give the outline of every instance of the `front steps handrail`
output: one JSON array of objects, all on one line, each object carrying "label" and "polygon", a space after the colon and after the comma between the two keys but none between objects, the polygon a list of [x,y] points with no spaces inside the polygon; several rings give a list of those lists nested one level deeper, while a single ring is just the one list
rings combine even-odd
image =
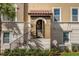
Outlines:
[{"label": "front steps handrail", "polygon": [[[15,40],[10,43],[10,50],[13,46],[12,45],[13,43],[17,44],[19,45],[13,48],[19,47],[20,43],[23,44],[24,44],[24,42],[20,42],[20,40],[24,41],[24,36],[29,34],[27,33],[24,34]],[[22,39],[21,40],[21,38],[22,38]],[[16,42],[17,43],[15,43],[15,42]]]}]

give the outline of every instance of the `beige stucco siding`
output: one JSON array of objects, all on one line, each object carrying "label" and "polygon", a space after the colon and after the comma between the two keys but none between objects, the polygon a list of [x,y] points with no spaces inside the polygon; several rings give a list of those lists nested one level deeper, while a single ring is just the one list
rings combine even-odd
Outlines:
[{"label": "beige stucco siding", "polygon": [[[3,44],[3,33],[4,31],[8,31],[12,32],[12,34],[13,34],[13,37],[11,41],[15,40],[22,35],[28,31],[26,30],[27,28],[29,33],[30,33],[30,30],[34,32],[35,35],[36,33],[36,20],[40,18],[44,21],[45,27],[44,32],[45,30],[45,35],[44,39],[46,40],[46,39],[50,41],[51,37],[52,37],[52,40],[56,39],[57,40],[59,44],[63,43],[63,33],[64,31],[68,31],[70,34],[70,38],[69,38],[71,41],[71,43],[78,42],[79,42],[78,37],[79,39],[79,34],[78,36],[79,32],[79,23],[70,23],[71,19],[71,8],[74,7],[78,7],[79,9],[79,4],[77,3],[73,4],[75,3],[67,4],[69,3],[27,3],[29,4],[18,3],[17,6],[17,17],[16,15],[17,19],[17,22],[14,22],[13,24],[10,22],[6,23],[8,22],[4,22],[2,23],[2,27],[1,42],[1,49],[3,50],[7,48],[10,48],[9,44]],[[61,8],[61,21],[63,22],[56,22],[58,23],[53,22],[51,23],[51,20],[53,20],[53,16],[51,19],[51,15],[43,16],[36,16],[38,15],[35,16],[27,13],[31,10],[51,10],[52,12],[52,17],[53,15],[53,9],[57,7],[57,8]],[[53,27],[51,30],[51,24],[52,26]],[[28,34],[28,35],[30,38],[31,36]],[[14,35],[13,32],[14,33],[15,31],[15,33]],[[46,20],[46,24],[45,22]],[[28,28],[27,27],[28,24]],[[52,35],[51,34],[52,32]]]},{"label": "beige stucco siding", "polygon": [[24,4],[22,3],[17,3],[17,17],[16,15],[17,19],[17,22],[23,22],[24,20]]},{"label": "beige stucco siding", "polygon": [[[77,3],[70,3],[72,4],[64,3],[32,3],[31,5],[31,2],[28,6],[28,10],[30,11],[31,10],[54,10],[52,9],[56,7],[61,8],[61,19],[63,22],[67,22],[71,20],[71,8],[74,7],[79,7],[79,4]],[[52,11],[52,13],[53,13],[53,12]]]},{"label": "beige stucco siding", "polygon": [[34,4],[30,3],[28,5],[28,11],[33,10],[50,10],[51,8],[51,4],[47,3],[41,4],[43,3],[32,3]]},{"label": "beige stucco siding", "polygon": [[[44,22],[45,27],[44,32],[45,30],[44,35],[45,33],[45,38],[49,39],[50,37],[50,24],[51,26],[50,20],[51,22],[50,17],[31,17],[31,19],[32,29],[31,29],[35,34],[36,32],[36,19],[41,18],[44,18],[46,21],[46,23]],[[44,19],[40,19],[42,20]]]},{"label": "beige stucco siding", "polygon": [[50,39],[50,32],[51,34],[50,29],[51,22],[50,17],[48,18],[46,18],[45,30],[45,38]]}]

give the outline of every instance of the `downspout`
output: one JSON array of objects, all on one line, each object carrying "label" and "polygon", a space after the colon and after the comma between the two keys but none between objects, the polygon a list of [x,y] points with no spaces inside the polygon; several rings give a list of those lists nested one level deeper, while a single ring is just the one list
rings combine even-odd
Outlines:
[{"label": "downspout", "polygon": [[2,25],[1,20],[1,13],[0,15],[0,54],[1,52],[1,29],[2,31],[1,27],[1,23]]}]

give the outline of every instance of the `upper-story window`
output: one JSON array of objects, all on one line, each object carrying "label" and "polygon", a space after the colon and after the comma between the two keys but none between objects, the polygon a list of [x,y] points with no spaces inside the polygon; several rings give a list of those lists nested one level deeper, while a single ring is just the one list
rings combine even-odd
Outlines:
[{"label": "upper-story window", "polygon": [[60,8],[54,8],[54,21],[60,21]]},{"label": "upper-story window", "polygon": [[78,21],[78,8],[72,8],[72,21]]},{"label": "upper-story window", "polygon": [[15,7],[15,13],[16,15],[14,19],[13,19],[6,15],[5,14],[1,15],[1,20],[4,22],[16,21],[17,21],[17,5],[15,4],[12,5]]}]

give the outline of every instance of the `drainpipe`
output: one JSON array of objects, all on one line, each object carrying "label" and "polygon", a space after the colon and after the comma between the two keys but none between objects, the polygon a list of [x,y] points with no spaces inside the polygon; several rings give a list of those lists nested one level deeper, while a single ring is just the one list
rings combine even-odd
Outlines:
[{"label": "drainpipe", "polygon": [[[69,46],[68,44],[69,51],[73,52],[72,51],[72,49],[71,38],[71,32],[69,32]],[[72,29],[71,28],[71,24],[68,24],[68,30]]]},{"label": "drainpipe", "polygon": [[31,39],[31,35],[30,37],[31,31],[30,33],[31,29],[31,23],[30,14],[28,17],[28,39]]}]

